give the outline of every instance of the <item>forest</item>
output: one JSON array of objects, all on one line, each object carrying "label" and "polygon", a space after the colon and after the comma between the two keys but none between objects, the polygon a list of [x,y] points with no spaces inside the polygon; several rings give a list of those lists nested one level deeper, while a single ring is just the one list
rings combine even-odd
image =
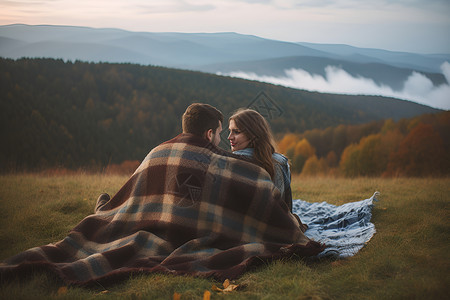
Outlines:
[{"label": "forest", "polygon": [[[97,170],[131,161],[141,161],[154,146],[181,133],[181,116],[187,106],[194,102],[204,102],[218,107],[224,114],[226,119],[235,110],[241,107],[251,107],[256,109],[269,108],[267,116],[281,147],[291,159],[294,172],[304,172],[315,156],[318,164],[330,155],[328,167],[332,169],[346,161],[340,157],[355,156],[347,147],[353,145],[354,150],[362,147],[352,133],[359,126],[371,134],[380,134],[375,143],[385,142],[382,129],[387,126],[383,120],[390,119],[401,135],[406,137],[410,132],[397,122],[405,118],[412,118],[427,113],[433,115],[441,111],[429,107],[402,100],[373,96],[355,96],[315,93],[262,83],[198,72],[132,64],[122,64],[75,62],[51,59],[22,59],[14,60],[0,58],[0,138],[2,142],[0,153],[0,172],[29,171],[57,168]],[[311,153],[299,157],[299,151],[285,140],[290,139],[297,145],[299,141],[307,140],[311,147]],[[321,143],[331,144],[325,140],[331,134],[333,150],[320,146]],[[348,131],[350,135],[343,140],[338,137]],[[445,140],[437,126],[431,125]],[[448,150],[448,145],[444,143],[442,147]]]},{"label": "forest", "polygon": [[308,130],[301,134],[287,133],[278,143],[279,151],[285,154],[290,159],[292,172],[304,175],[339,175],[347,177],[368,176],[446,176],[450,175],[450,111],[437,114],[427,114],[408,119],[402,119],[396,122],[391,119],[358,125],[341,125],[324,129],[318,129]]}]

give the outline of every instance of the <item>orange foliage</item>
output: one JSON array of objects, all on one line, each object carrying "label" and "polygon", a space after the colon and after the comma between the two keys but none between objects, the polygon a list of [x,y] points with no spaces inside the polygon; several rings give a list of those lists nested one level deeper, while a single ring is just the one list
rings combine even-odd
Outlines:
[{"label": "orange foliage", "polygon": [[301,155],[307,158],[308,158],[314,155],[315,154],[315,150],[308,141],[304,137],[302,140],[296,143],[294,150],[294,156]]},{"label": "orange foliage", "polygon": [[360,153],[359,154],[359,163],[358,161],[359,168],[358,173],[363,176],[372,175],[376,176],[380,175],[385,170],[387,163],[389,152],[385,151],[385,148],[382,142],[382,138],[381,134],[374,134],[376,135],[371,135],[362,139],[359,144]]},{"label": "orange foliage", "polygon": [[[396,122],[389,120],[358,125],[342,125],[332,128],[310,130],[298,135],[290,133],[285,135],[279,144],[279,150],[291,159],[293,173],[298,173],[309,175],[338,172],[345,176],[392,176],[396,175],[409,176],[435,176],[450,175],[450,112],[444,112],[439,114],[428,114],[409,119],[403,119]],[[339,170],[335,168],[339,165]]]},{"label": "orange foliage", "polygon": [[311,156],[315,155],[315,150],[306,138],[302,138],[301,141],[299,136],[294,134],[289,133],[284,136],[282,140],[278,144],[279,152],[284,154],[291,160],[292,166],[292,171],[296,173],[301,173],[305,162]]},{"label": "orange foliage", "polygon": [[307,159],[305,163],[301,174],[304,175],[310,176],[321,175],[325,175],[328,171],[328,166],[324,158],[318,159],[316,155],[314,155]]},{"label": "orange foliage", "polygon": [[381,176],[386,169],[389,161],[390,154],[397,149],[402,137],[399,131],[390,131],[385,134],[375,134],[362,138],[358,144],[351,145],[345,149],[341,158],[340,165],[341,171],[347,176]]},{"label": "orange foliage", "polygon": [[326,159],[327,164],[329,167],[333,167],[337,166],[338,162],[338,159],[336,153],[334,151],[330,151],[327,155],[325,159]]},{"label": "orange foliage", "polygon": [[448,174],[450,166],[450,159],[448,151],[445,150],[443,141],[439,134],[434,129],[431,125],[419,123],[403,140],[400,144],[398,150],[391,155],[385,175],[397,175],[416,176],[435,175]]},{"label": "orange foliage", "polygon": [[345,176],[353,177],[359,175],[357,170],[359,169],[359,155],[360,151],[358,145],[354,144],[352,144],[345,148],[345,149],[342,154],[339,166],[342,172]]},{"label": "orange foliage", "polygon": [[288,149],[292,147],[295,147],[295,145],[299,140],[299,136],[291,133],[287,133],[283,138],[278,144],[278,149],[280,153],[286,154]]}]

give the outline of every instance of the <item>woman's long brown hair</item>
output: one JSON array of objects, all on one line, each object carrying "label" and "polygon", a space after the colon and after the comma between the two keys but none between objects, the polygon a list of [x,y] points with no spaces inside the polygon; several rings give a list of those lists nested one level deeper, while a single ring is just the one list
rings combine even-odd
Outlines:
[{"label": "woman's long brown hair", "polygon": [[275,144],[272,132],[268,123],[262,115],[256,111],[251,109],[238,109],[228,120],[233,120],[240,131],[244,133],[250,141],[249,146],[250,147],[254,148],[254,158],[270,175],[273,180],[274,173],[275,173],[273,160],[272,159],[272,155],[275,151]]}]

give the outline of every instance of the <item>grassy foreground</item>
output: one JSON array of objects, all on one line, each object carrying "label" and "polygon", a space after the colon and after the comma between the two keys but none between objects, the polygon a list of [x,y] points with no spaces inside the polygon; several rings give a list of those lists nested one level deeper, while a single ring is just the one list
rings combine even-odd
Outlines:
[{"label": "grassy foreground", "polygon": [[[355,256],[346,260],[310,262],[299,260],[286,260],[272,263],[248,272],[234,282],[243,288],[224,295],[212,290],[212,285],[221,286],[217,281],[183,276],[173,276],[157,274],[134,277],[118,285],[88,289],[66,286],[50,274],[38,273],[26,279],[0,285],[0,299],[170,299],[177,293],[181,295],[181,299],[203,299],[205,290],[211,291],[211,299],[423,299],[446,299],[450,293],[450,230],[449,225],[450,179],[392,179],[370,178],[348,179],[295,177],[293,181],[294,197],[313,202],[327,201],[336,205],[369,198],[376,191],[381,191],[381,201],[374,207],[372,220],[378,231],[370,242]],[[25,175],[0,175],[0,261],[31,247],[58,241],[85,216],[92,213],[97,196],[104,191],[113,194],[127,181],[127,176],[81,174],[77,175],[53,176],[25,174]]]}]

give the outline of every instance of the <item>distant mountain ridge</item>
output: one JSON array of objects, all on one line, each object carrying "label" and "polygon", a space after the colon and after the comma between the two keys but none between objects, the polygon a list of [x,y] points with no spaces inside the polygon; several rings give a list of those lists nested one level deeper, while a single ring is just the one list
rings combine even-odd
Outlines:
[{"label": "distant mountain ridge", "polygon": [[[42,25],[31,26],[18,24],[12,25],[0,26],[0,37],[14,39],[17,47],[13,46],[6,50],[1,52],[0,55],[7,58],[38,57],[61,58],[67,60],[79,60],[96,62],[100,61],[98,48],[102,50],[108,62],[131,62],[145,65],[152,64],[173,67],[192,67],[205,64],[243,60],[260,59],[297,55],[323,55],[320,50],[314,50],[295,43],[290,43],[265,39],[253,36],[243,35],[235,33],[171,33],[132,32],[119,29],[97,29],[85,27]],[[128,53],[139,54],[137,57],[127,56]],[[48,47],[44,47],[47,43]]]},{"label": "distant mountain ridge", "polygon": [[[322,44],[299,42],[298,44],[314,49],[325,52],[330,52],[348,59],[350,61],[365,63],[377,62],[379,63],[390,64],[397,67],[404,68],[415,69],[427,72],[440,72],[440,67],[443,62],[450,60],[450,54],[429,54],[427,55],[403,52],[397,52],[379,49],[361,48],[341,44]],[[380,61],[375,61],[377,59]]]},{"label": "distant mountain ridge", "polygon": [[374,63],[387,65],[430,73],[440,73],[440,66],[445,61],[450,61],[450,54],[437,54],[429,55],[390,51],[377,49],[366,49],[343,45],[333,45],[306,43],[302,42],[296,43],[273,40],[230,32],[214,33],[137,32],[133,32],[120,29],[66,26],[13,24],[0,26],[0,56],[7,58],[36,57],[61,58],[65,60],[80,60],[90,62],[127,62],[145,65],[156,65],[197,70],[201,67],[210,64],[245,62],[286,57],[317,57],[357,63]]}]

